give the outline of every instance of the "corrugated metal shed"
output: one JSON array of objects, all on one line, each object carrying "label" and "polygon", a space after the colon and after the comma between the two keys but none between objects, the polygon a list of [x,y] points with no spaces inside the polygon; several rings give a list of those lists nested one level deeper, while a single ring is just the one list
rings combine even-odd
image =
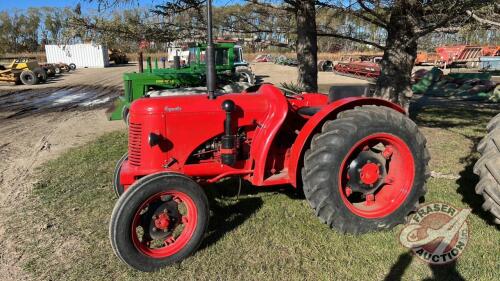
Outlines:
[{"label": "corrugated metal shed", "polygon": [[66,64],[74,63],[79,68],[103,68],[109,66],[109,57],[107,48],[101,45],[87,44],[76,44],[72,45],[45,45],[46,56],[48,63],[68,63]]}]

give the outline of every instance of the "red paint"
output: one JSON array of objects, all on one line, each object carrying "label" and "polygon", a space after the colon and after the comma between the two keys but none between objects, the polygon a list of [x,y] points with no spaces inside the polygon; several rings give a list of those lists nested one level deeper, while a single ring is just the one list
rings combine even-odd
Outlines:
[{"label": "red paint", "polygon": [[491,46],[478,46],[458,45],[453,46],[445,46],[437,47],[436,50],[440,57],[440,61],[448,64],[454,62],[460,62],[473,61],[477,60],[481,56],[494,56],[497,51],[499,47]]},{"label": "red paint", "polygon": [[368,185],[373,184],[378,180],[379,176],[379,168],[376,164],[372,163],[367,163],[361,168],[360,177],[363,183]]},{"label": "red paint", "polygon": [[[188,195],[182,192],[173,190],[175,191],[162,192],[154,195],[145,201],[136,211],[132,224],[131,230],[132,240],[135,247],[143,254],[157,259],[168,257],[173,255],[180,251],[190,240],[195,230],[198,218],[198,211],[194,202]],[[183,225],[182,232],[177,237],[169,236],[163,241],[164,246],[158,247],[153,247],[155,243],[147,243],[151,241],[145,241],[138,238],[137,229],[139,227],[141,218],[141,211],[145,209],[148,205],[161,201],[161,198],[167,195],[173,197],[176,202],[184,204],[187,213],[183,215],[178,225]],[[165,228],[157,227],[160,229],[165,229],[168,225],[170,218],[169,218],[168,223],[162,222],[160,218],[154,221],[155,225],[157,225],[157,221],[160,220],[159,223],[162,226],[166,225]],[[148,220],[153,218],[144,218]]]},{"label": "red paint", "polygon": [[[316,133],[324,122],[335,118],[339,112],[359,106],[369,104],[387,106],[403,113],[403,108],[384,100],[358,97],[348,98],[329,103],[327,95],[316,93],[305,93],[292,97],[286,97],[278,88],[265,83],[257,91],[223,95],[214,100],[209,100],[206,95],[175,96],[138,99],[132,103],[130,110],[129,149],[129,160],[124,162],[121,170],[120,181],[126,189],[139,178],[154,173],[169,171],[184,174],[197,180],[214,182],[228,176],[240,176],[257,186],[267,186],[281,184],[291,184],[297,187],[297,178],[304,149],[308,147],[311,136]],[[238,159],[232,167],[221,163],[221,154],[226,152],[213,142],[223,134],[226,114],[221,108],[221,103],[228,98],[235,102],[236,108],[232,115],[235,130],[244,134],[244,140],[240,142],[235,150]],[[314,107],[320,110],[312,116],[301,115],[297,112],[303,107]],[[151,132],[160,136],[160,144],[152,147],[148,144],[148,137]],[[199,157],[200,153],[206,153],[207,157]]]},{"label": "red paint", "polygon": [[[394,212],[405,200],[408,195],[411,191],[415,175],[414,160],[411,151],[404,141],[398,137],[391,134],[383,133],[378,133],[369,136],[357,142],[348,153],[342,163],[339,173],[339,182],[338,184],[343,202],[350,211],[359,216],[371,219],[384,217]],[[346,174],[351,161],[362,151],[365,146],[373,146],[379,143],[392,146],[393,152],[388,163],[387,176],[384,184],[373,194],[367,194],[364,202],[350,201],[349,197],[352,191],[347,185],[348,180]],[[370,174],[364,183],[369,184],[373,179]],[[374,166],[368,166],[367,171],[373,173]],[[364,168],[370,164],[366,164],[362,170],[362,174]]]},{"label": "red paint", "polygon": [[163,229],[168,229],[170,222],[169,216],[164,213],[161,213],[156,220],[154,220],[155,227],[158,229],[165,230]]},{"label": "red paint", "polygon": [[321,111],[317,113],[311,118],[306,123],[301,130],[294,143],[291,149],[288,170],[290,182],[294,187],[297,187],[297,178],[300,173],[300,163],[306,148],[314,134],[319,131],[322,125],[326,121],[335,119],[338,113],[358,106],[367,105],[376,105],[389,107],[404,114],[405,110],[398,105],[381,99],[355,97],[338,100],[324,107],[323,107]]},{"label": "red paint", "polygon": [[339,63],[334,66],[334,71],[337,72],[362,77],[368,79],[375,79],[379,77],[381,73],[381,66],[377,63],[365,61],[355,61],[357,62]]}]

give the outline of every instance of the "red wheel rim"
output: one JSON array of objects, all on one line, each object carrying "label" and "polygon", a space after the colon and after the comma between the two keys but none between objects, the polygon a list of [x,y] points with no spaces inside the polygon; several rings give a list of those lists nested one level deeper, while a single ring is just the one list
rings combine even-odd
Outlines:
[{"label": "red wheel rim", "polygon": [[[342,162],[341,169],[339,173],[339,186],[341,197],[344,203],[351,212],[361,217],[372,219],[388,216],[400,207],[411,191],[414,179],[414,158],[409,148],[403,140],[391,134],[385,133],[377,133],[364,138],[356,143],[350,150]],[[350,186],[348,170],[351,164],[362,151],[373,151],[375,146],[378,150],[376,150],[385,160],[384,169],[386,173],[380,175],[376,172],[376,176],[380,178],[381,185],[372,194],[364,194],[359,197],[353,196],[353,192]],[[367,163],[357,170],[360,174],[360,184],[370,184],[374,182],[374,172],[372,164]]]},{"label": "red wheel rim", "polygon": [[[138,209],[134,215],[132,226],[132,240],[135,247],[143,254],[153,258],[163,258],[171,256],[177,253],[184,248],[191,239],[195,231],[197,223],[197,209],[195,204],[191,197],[180,191],[174,190],[172,191],[157,193],[146,200]],[[147,240],[145,237],[146,230],[141,225],[141,219],[144,214],[144,210],[153,204],[163,201],[164,196],[171,196],[170,198],[175,201],[184,212],[179,221],[175,226],[172,234],[164,239],[156,240]],[[164,226],[169,224],[164,221],[159,223],[155,222],[154,226]],[[174,233],[176,229],[179,233]],[[142,231],[142,235],[138,234]],[[150,219],[148,218],[142,218],[143,219]]]}]

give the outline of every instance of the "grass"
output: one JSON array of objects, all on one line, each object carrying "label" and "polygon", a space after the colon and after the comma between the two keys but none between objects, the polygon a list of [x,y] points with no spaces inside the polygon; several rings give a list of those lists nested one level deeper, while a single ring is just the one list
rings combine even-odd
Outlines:
[{"label": "grass", "polygon": [[399,226],[392,230],[358,236],[338,234],[319,222],[306,202],[287,188],[268,190],[245,186],[242,197],[236,199],[237,181],[228,181],[213,195],[211,225],[201,249],[182,263],[154,273],[142,273],[129,269],[113,255],[108,239],[108,221],[116,199],[112,191],[111,181],[114,164],[126,150],[126,137],[124,133],[111,133],[83,147],[71,150],[57,159],[48,162],[39,171],[40,178],[24,208],[11,214],[11,222],[7,227],[7,237],[17,243],[20,251],[25,253],[23,269],[36,280],[299,280],[446,280],[493,280],[500,275],[500,236],[497,228],[490,224],[489,215],[480,211],[481,199],[472,192],[477,179],[472,174],[471,168],[476,155],[471,151],[484,132],[485,123],[497,112],[486,108],[457,109],[426,106],[416,117],[427,137],[432,157],[431,170],[460,175],[458,180],[431,178],[428,184],[427,202],[443,201],[460,208],[473,208],[474,212],[468,219],[471,232],[467,248],[457,263],[442,267],[432,267],[414,258],[398,241]]}]

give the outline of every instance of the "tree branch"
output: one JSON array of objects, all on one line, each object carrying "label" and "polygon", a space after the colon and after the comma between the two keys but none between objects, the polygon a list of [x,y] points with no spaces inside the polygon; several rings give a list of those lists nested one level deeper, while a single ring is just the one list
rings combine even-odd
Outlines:
[{"label": "tree branch", "polygon": [[381,15],[377,13],[372,9],[371,9],[367,6],[366,5],[363,0],[357,0],[357,2],[361,8],[382,22],[383,24],[387,25],[390,23],[385,19],[385,15]]},{"label": "tree branch", "polygon": [[345,35],[334,33],[329,33],[319,32],[318,30],[317,36],[326,37],[330,37],[344,39],[356,42],[373,46],[381,50],[385,50],[385,47],[376,43],[358,38],[352,37]]},{"label": "tree branch", "polygon": [[476,14],[469,10],[467,10],[466,13],[474,19],[479,22],[483,24],[486,24],[491,26],[500,27],[500,22],[497,22],[482,18],[476,15]]},{"label": "tree branch", "polygon": [[372,13],[368,13],[374,17],[369,17],[358,11],[348,8],[346,8],[320,1],[316,1],[316,4],[319,6],[333,9],[338,10],[343,13],[347,13],[355,16],[367,22],[371,23],[375,25],[383,28],[387,28],[387,22],[376,15]]}]

